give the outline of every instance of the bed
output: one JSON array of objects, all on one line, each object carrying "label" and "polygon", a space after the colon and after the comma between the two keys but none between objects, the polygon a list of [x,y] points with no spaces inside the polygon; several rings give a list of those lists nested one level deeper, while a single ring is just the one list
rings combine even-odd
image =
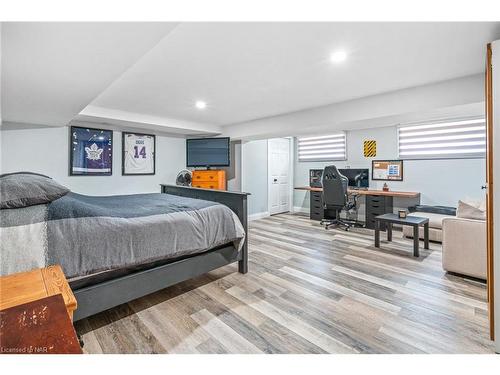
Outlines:
[{"label": "bed", "polygon": [[170,185],[161,185],[161,193],[102,197],[85,196],[67,191],[59,197],[43,203],[19,206],[1,210],[1,273],[6,274],[54,264],[61,265],[78,302],[74,318],[78,320],[234,262],[238,262],[238,271],[245,274],[248,269],[246,193],[217,191]]}]

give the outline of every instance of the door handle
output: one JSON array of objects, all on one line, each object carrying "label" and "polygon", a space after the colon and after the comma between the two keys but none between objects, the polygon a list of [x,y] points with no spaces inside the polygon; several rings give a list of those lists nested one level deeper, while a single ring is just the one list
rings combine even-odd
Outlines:
[{"label": "door handle", "polygon": [[484,185],[482,186],[481,187],[482,190],[487,189],[487,185]]},{"label": "door handle", "polygon": [[275,177],[273,180],[273,182],[277,182],[278,181]]}]

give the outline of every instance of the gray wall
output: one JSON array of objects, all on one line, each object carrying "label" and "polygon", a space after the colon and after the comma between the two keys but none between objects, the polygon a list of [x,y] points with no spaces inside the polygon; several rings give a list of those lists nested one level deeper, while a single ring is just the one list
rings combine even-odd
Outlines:
[{"label": "gray wall", "polygon": [[230,167],[220,168],[226,170],[227,186],[227,190],[232,191],[241,191],[241,141],[230,141]]},{"label": "gray wall", "polygon": [[258,141],[242,142],[241,149],[241,190],[252,194],[248,197],[248,209],[250,215],[260,213],[268,212],[268,185],[267,181],[268,155],[267,140],[256,140]]},{"label": "gray wall", "polygon": [[[388,182],[390,189],[395,190],[421,192],[421,204],[456,206],[459,199],[469,197],[478,199],[484,196],[481,187],[485,181],[485,159],[456,159],[452,160],[404,160],[404,180],[400,182]],[[350,131],[347,132],[347,161],[333,162],[298,162],[296,157],[295,165],[294,186],[305,186],[309,184],[308,169],[320,169],[333,164],[341,168],[348,166],[352,168],[369,168],[371,173],[371,160],[376,159],[397,159],[398,155],[397,142],[397,130],[395,126],[381,128]],[[294,207],[301,209],[309,209],[309,193],[295,190],[294,195]],[[363,140],[377,140],[377,158],[364,158],[363,153]],[[377,189],[382,189],[384,181],[374,181],[370,180],[370,187]],[[401,207],[414,202],[397,201],[394,206]]]},{"label": "gray wall", "polygon": [[156,136],[156,174],[152,176],[121,176],[121,132],[113,131],[113,176],[68,176],[68,147],[69,131],[68,127],[55,127],[53,128],[45,128],[10,130],[1,130],[1,173],[21,171],[32,171],[48,175],[75,192],[90,195],[107,195],[158,192],[160,191],[159,183],[174,183],[177,173],[185,167],[185,140],[181,138],[173,138],[162,136]]}]

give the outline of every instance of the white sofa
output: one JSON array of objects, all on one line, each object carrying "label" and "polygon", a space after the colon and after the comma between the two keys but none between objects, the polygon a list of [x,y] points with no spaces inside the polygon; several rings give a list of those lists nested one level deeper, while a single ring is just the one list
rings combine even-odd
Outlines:
[{"label": "white sofa", "polygon": [[[442,266],[444,270],[451,272],[486,280],[487,274],[486,226],[485,215],[485,207],[484,202],[467,202],[459,201],[456,216],[424,212],[417,211],[408,215],[411,216],[429,217],[429,239],[432,241],[442,242]],[[407,237],[413,237],[413,228],[408,226],[403,226],[403,234]],[[419,236],[423,240],[423,228],[421,226]]]},{"label": "white sofa", "polygon": [[487,260],[486,237],[486,222],[481,220],[453,217],[443,219],[442,264],[444,270],[486,280],[487,276]]}]

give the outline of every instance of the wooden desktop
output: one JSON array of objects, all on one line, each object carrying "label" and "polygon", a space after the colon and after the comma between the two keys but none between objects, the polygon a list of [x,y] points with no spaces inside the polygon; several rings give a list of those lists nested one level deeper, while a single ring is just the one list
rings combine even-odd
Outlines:
[{"label": "wooden desktop", "polygon": [[[396,191],[392,191],[361,189],[348,189],[349,194],[367,195],[376,196],[385,196],[405,198],[418,198],[421,194],[418,192],[410,192]],[[318,187],[313,187],[305,186],[303,187],[295,187],[294,190],[302,190],[318,192],[322,192],[324,188]]]},{"label": "wooden desktop", "polygon": [[[375,216],[393,212],[393,197],[400,198],[420,199],[420,192],[389,191],[362,189],[348,189],[349,194],[361,195],[366,197],[366,201],[365,224],[367,228],[374,229],[375,227]],[[324,212],[323,206],[322,187],[317,187],[304,186],[302,187],[295,187],[296,190],[310,191],[310,218],[313,220],[322,220]],[[385,225],[380,229],[385,230]]]}]

